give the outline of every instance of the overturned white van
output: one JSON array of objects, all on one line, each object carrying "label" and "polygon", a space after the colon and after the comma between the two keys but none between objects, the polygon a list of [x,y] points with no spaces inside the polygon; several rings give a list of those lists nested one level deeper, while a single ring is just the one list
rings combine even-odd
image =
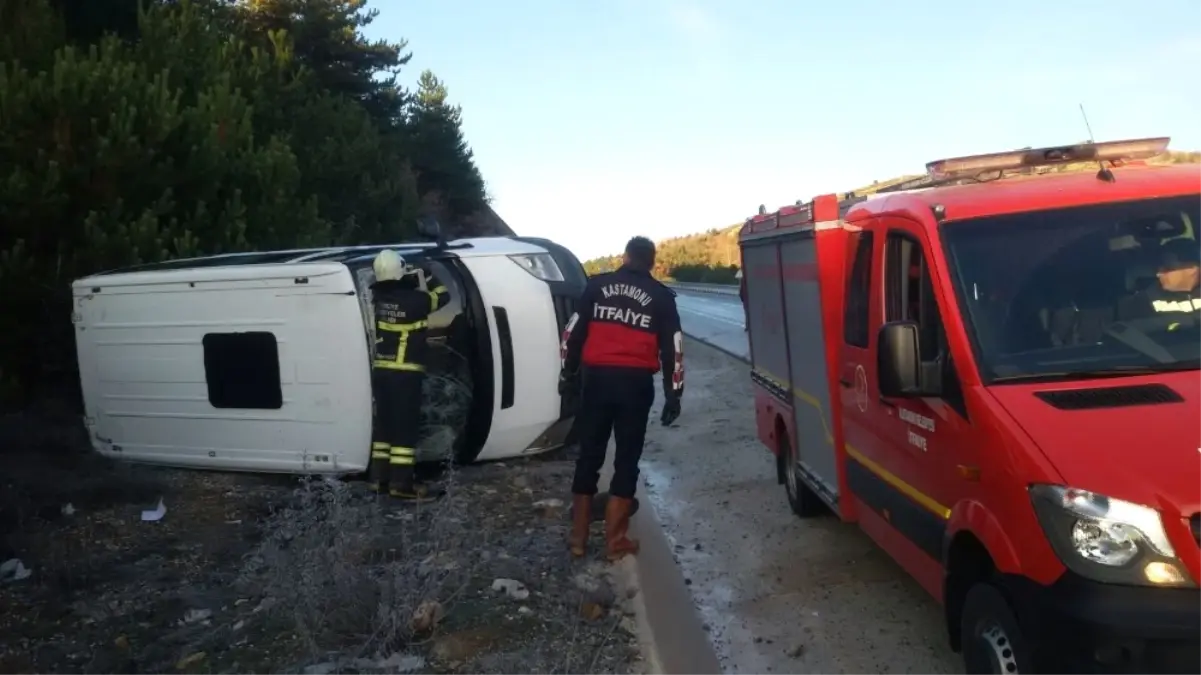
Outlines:
[{"label": "overturned white van", "polygon": [[[373,424],[370,355],[374,326],[369,305],[373,257],[384,245],[233,254],[165,262],[92,275],[73,283],[75,332],[87,428],[96,451],[115,458],[162,465],[261,472],[350,474],[367,470]],[[450,289],[450,304],[430,316],[430,386],[458,388],[458,408],[440,411],[441,433],[451,433],[449,442],[419,445],[419,460],[452,458],[462,463],[531,454],[560,447],[571,430],[576,402],[562,400],[557,392],[560,335],[587,280],[581,263],[566,248],[540,238],[486,237],[439,243],[406,243],[387,246],[439,278]],[[430,456],[448,447],[452,457]]]}]

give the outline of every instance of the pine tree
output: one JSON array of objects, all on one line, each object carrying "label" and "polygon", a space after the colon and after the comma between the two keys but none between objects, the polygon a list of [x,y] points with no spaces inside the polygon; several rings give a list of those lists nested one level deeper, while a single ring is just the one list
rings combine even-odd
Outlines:
[{"label": "pine tree", "polygon": [[265,38],[278,31],[285,31],[293,44],[297,61],[311,71],[325,90],[361,103],[383,128],[401,123],[406,102],[405,92],[395,83],[398,72],[411,58],[406,41],[368,40],[362,30],[371,25],[378,14],[378,10],[366,8],[367,0],[235,0],[235,9],[242,23],[263,46]]},{"label": "pine tree", "polygon": [[441,206],[452,219],[460,219],[473,213],[486,204],[484,180],[474,160],[474,155],[463,135],[461,107],[449,104],[447,87],[430,70],[422,72],[410,109],[409,126],[411,155],[420,193],[426,197],[426,203]]}]

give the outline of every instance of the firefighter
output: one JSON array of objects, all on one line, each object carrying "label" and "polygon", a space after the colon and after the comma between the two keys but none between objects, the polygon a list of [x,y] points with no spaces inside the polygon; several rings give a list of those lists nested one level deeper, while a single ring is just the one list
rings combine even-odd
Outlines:
[{"label": "firefighter", "polygon": [[573,394],[582,384],[579,428],[579,452],[573,484],[573,523],[568,545],[575,557],[584,556],[591,519],[591,508],[610,435],[614,436],[616,452],[605,517],[606,554],[611,562],[638,551],[639,543],[627,536],[648,417],[655,398],[653,375],[662,370],[665,402],[660,422],[667,427],[679,417],[684,380],[681,327],[674,292],[650,276],[655,262],[655,244],[643,237],[635,237],[627,244],[621,269],[590,278],[575,314],[569,320],[563,336],[560,395]]},{"label": "firefighter", "polygon": [[425,289],[420,286],[417,269],[411,267],[392,249],[380,251],[374,261],[375,282],[371,285],[376,337],[372,374],[376,411],[375,433],[368,479],[376,491],[387,491],[391,496],[403,499],[418,499],[429,495],[428,489],[417,485],[415,477],[416,444],[419,439],[422,391],[427,359],[427,316],[449,303],[448,289],[432,275],[427,276]]}]

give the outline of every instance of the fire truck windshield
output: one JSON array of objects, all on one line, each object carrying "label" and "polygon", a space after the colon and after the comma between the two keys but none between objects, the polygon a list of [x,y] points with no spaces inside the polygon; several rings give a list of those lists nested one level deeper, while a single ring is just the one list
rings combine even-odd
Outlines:
[{"label": "fire truck windshield", "polygon": [[959,304],[985,383],[1028,380],[1080,379],[1098,376],[1197,368],[1201,345],[1201,301],[1198,260],[1201,249],[1195,229],[1201,221],[1198,195],[1191,195],[1012,214],[945,223],[940,232],[950,263]]}]

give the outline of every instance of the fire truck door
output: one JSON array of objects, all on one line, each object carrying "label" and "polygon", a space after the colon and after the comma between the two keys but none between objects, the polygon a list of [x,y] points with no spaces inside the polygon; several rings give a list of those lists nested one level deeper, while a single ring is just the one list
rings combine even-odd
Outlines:
[{"label": "fire truck door", "polygon": [[961,483],[954,475],[958,461],[957,448],[968,432],[967,420],[956,409],[962,400],[941,317],[947,314],[939,304],[940,294],[934,286],[928,246],[923,228],[906,220],[890,220],[884,247],[884,321],[909,320],[918,323],[922,364],[931,372],[941,372],[945,398],[910,398],[880,401],[887,410],[880,422],[885,441],[879,461],[882,477],[893,493],[890,522],[903,536],[929,557],[927,561],[941,564],[943,538],[955,495],[949,493]]},{"label": "fire truck door", "polygon": [[[902,536],[884,535],[865,524],[865,529],[919,580],[934,580],[941,569],[941,550],[949,511],[946,490],[954,462],[953,443],[966,429],[966,421],[942,399],[886,399],[880,396],[876,368],[877,332],[886,320],[912,320],[919,323],[923,361],[934,363],[947,351],[937,298],[930,280],[921,227],[903,220],[890,219],[881,226],[864,230],[851,239],[854,250],[846,302],[844,363],[841,373],[847,445],[847,483],[860,505],[877,515],[874,521]],[[867,266],[868,249],[874,249]]]}]

